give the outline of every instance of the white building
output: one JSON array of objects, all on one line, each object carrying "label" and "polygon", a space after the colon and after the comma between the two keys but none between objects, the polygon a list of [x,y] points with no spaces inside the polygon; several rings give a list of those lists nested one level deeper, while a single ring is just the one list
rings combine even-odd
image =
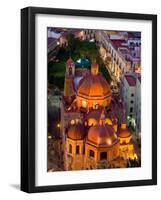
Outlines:
[{"label": "white building", "polygon": [[100,54],[105,62],[107,57],[111,57],[111,62],[109,66],[108,67],[109,70],[111,75],[116,78],[116,82],[120,82],[121,77],[124,73],[129,72],[136,71],[134,70],[140,68],[140,41],[138,38],[136,43],[134,43],[135,39],[135,38],[128,40],[128,33],[126,32],[122,32],[125,34],[121,34],[121,32],[110,34],[109,35],[107,31],[96,31],[95,34],[96,41],[97,43],[100,47]]},{"label": "white building", "polygon": [[139,132],[141,131],[141,77],[138,77],[136,80],[136,89],[135,104],[135,115],[136,117],[135,116],[136,122],[136,131]]},{"label": "white building", "polygon": [[121,93],[122,91],[122,96],[124,104],[125,112],[127,123],[127,124],[135,129],[138,134],[140,134],[141,128],[141,81],[140,74],[134,73],[134,72],[132,73],[127,73],[123,76],[122,83],[122,88]]}]

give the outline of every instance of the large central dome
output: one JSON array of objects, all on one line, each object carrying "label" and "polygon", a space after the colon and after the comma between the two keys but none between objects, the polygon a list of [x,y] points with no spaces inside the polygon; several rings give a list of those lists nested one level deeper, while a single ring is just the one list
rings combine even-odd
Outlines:
[{"label": "large central dome", "polygon": [[91,73],[83,78],[80,82],[77,91],[77,97],[78,107],[92,107],[97,104],[97,105],[104,106],[104,107],[109,105],[111,101],[111,90],[109,85],[103,76],[98,71],[98,66],[97,64],[93,64],[91,67]]},{"label": "large central dome", "polygon": [[86,96],[87,98],[92,97],[97,97],[101,98],[106,96],[108,96],[106,97],[111,96],[111,91],[109,86],[105,79],[101,74],[95,75],[89,74],[91,75],[89,75],[85,77],[80,81],[80,85],[79,85],[77,94],[81,96],[82,94],[82,96]]}]

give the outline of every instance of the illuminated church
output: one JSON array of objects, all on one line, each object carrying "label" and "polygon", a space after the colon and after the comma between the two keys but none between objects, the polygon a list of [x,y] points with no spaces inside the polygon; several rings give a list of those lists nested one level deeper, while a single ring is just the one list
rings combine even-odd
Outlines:
[{"label": "illuminated church", "polygon": [[96,169],[126,167],[129,158],[133,159],[137,159],[136,149],[132,139],[132,135],[126,126],[124,119],[124,108],[120,98],[114,95],[107,81],[99,71],[99,66],[95,61],[91,65],[91,70],[84,68],[76,68],[74,61],[70,57],[66,63],[66,68],[64,86],[64,94],[61,103],[61,129],[64,157],[64,170]]}]

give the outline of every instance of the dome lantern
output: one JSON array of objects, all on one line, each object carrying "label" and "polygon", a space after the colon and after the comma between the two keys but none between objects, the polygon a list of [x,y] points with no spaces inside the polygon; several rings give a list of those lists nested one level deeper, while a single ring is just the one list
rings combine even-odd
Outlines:
[{"label": "dome lantern", "polygon": [[92,65],[91,66],[91,74],[93,75],[97,75],[99,72],[99,65],[95,62],[97,61],[93,61]]}]

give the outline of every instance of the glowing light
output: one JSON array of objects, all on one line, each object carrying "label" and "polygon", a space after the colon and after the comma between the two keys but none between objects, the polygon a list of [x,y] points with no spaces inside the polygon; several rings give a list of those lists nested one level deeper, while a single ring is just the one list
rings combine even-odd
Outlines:
[{"label": "glowing light", "polygon": [[111,139],[107,139],[107,142],[110,146],[112,144]]},{"label": "glowing light", "polygon": [[51,137],[49,134],[48,139],[52,139],[52,135]]},{"label": "glowing light", "polygon": [[71,120],[71,125],[74,125],[75,123],[75,121],[73,120]]},{"label": "glowing light", "polygon": [[58,122],[57,127],[58,128],[62,127],[61,126]]},{"label": "glowing light", "polygon": [[137,161],[138,157],[136,153],[134,155],[134,159],[136,159]]},{"label": "glowing light", "polygon": [[81,59],[80,59],[76,62],[81,63]]},{"label": "glowing light", "polygon": [[82,107],[85,108],[87,107],[87,103],[84,99],[82,102]]},{"label": "glowing light", "polygon": [[90,42],[94,42],[94,39],[91,39]]}]

